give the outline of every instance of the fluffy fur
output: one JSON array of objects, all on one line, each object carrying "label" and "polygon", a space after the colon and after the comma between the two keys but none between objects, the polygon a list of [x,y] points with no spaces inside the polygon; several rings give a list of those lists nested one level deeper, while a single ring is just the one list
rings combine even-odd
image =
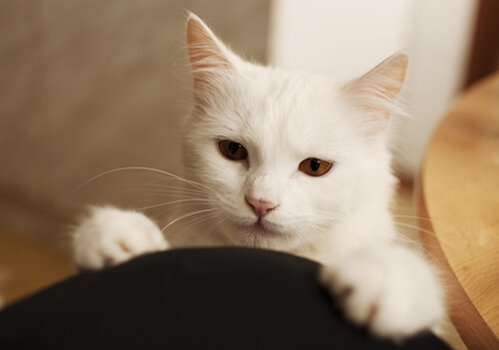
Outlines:
[{"label": "fluffy fur", "polygon": [[[307,73],[264,67],[244,61],[227,48],[197,16],[190,14],[187,26],[188,51],[193,75],[195,105],[185,124],[183,147],[186,180],[184,184],[187,206],[181,206],[174,219],[164,229],[166,241],[156,225],[142,214],[110,208],[95,209],[74,232],[73,239],[76,263],[82,267],[94,269],[124,261],[139,254],[169,247],[231,245],[257,247],[284,251],[320,261],[324,266],[319,278],[329,291],[340,296],[347,317],[380,336],[402,338],[434,326],[444,314],[442,293],[434,272],[422,256],[397,242],[395,227],[388,209],[394,193],[395,180],[390,170],[390,154],[386,145],[386,132],[391,114],[398,109],[397,98],[406,76],[407,58],[404,54],[394,55],[357,80],[344,84]],[[312,177],[298,170],[299,163],[310,156],[333,162],[333,169],[321,177]],[[221,140],[232,140],[247,148],[248,160],[232,161],[222,156],[216,144]],[[259,221],[246,201],[247,197],[272,203],[277,207]],[[189,218],[190,226],[174,225]]]}]

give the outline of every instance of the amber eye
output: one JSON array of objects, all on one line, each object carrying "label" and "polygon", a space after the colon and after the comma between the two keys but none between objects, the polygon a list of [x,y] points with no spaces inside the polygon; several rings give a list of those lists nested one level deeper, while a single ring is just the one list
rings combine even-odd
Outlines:
[{"label": "amber eye", "polygon": [[247,150],[240,144],[236,142],[228,140],[222,140],[218,142],[218,144],[220,151],[227,159],[237,161],[246,159],[248,156]]},{"label": "amber eye", "polygon": [[308,158],[304,160],[299,164],[299,170],[310,176],[321,176],[327,173],[332,167],[334,163],[315,158]]}]

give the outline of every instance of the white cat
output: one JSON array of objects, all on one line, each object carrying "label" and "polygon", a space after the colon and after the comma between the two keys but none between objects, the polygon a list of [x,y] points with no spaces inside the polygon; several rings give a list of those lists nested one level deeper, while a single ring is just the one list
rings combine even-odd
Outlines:
[{"label": "white cat", "polygon": [[143,253],[177,247],[226,245],[258,247],[284,251],[318,261],[324,265],[320,278],[330,292],[339,296],[346,314],[353,322],[366,327],[380,337],[403,338],[436,325],[444,315],[443,294],[435,273],[421,255],[398,242],[389,209],[396,182],[390,171],[390,156],[386,144],[386,132],[390,116],[397,108],[396,100],[405,79],[408,61],[405,54],[395,54],[360,78],[347,84],[339,84],[320,76],[259,66],[245,61],[228,49],[197,16],[190,13],[187,24],[187,44],[193,74],[195,106],[185,125],[183,151],[187,182],[195,196],[189,213],[179,214],[177,220],[204,213],[203,226],[166,231],[166,240],[157,225],[141,213],[110,208],[95,208],[73,234],[75,262],[82,268],[97,269],[122,262]]}]

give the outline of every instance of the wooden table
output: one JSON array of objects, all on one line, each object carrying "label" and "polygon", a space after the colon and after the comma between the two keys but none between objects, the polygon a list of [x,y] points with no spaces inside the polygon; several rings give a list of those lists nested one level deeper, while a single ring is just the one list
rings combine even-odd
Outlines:
[{"label": "wooden table", "polygon": [[450,316],[462,339],[469,349],[499,349],[498,335],[499,331],[499,72],[472,87],[461,97],[445,117],[433,136],[427,151],[423,166],[421,182],[421,237],[426,250],[440,265],[447,289],[447,297]]}]

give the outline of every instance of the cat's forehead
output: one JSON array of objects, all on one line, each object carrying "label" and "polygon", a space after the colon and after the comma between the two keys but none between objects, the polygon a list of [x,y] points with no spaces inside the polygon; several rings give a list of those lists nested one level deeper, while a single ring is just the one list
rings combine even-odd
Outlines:
[{"label": "cat's forehead", "polygon": [[238,112],[228,122],[236,133],[242,138],[256,144],[260,147],[292,151],[296,153],[302,153],[324,151],[324,147],[333,147],[336,141],[346,134],[349,128],[346,109],[341,100],[338,87],[334,82],[300,72],[289,72],[265,68],[261,68],[251,71],[234,82],[231,99],[232,108]]},{"label": "cat's forehead", "polygon": [[269,103],[275,106],[277,104],[280,109],[289,111],[301,106],[304,106],[319,102],[327,103],[333,99],[338,90],[337,84],[328,79],[308,73],[299,71],[290,71],[266,67],[255,67],[253,66],[233,81],[236,86],[235,93],[243,93],[254,102]]}]

